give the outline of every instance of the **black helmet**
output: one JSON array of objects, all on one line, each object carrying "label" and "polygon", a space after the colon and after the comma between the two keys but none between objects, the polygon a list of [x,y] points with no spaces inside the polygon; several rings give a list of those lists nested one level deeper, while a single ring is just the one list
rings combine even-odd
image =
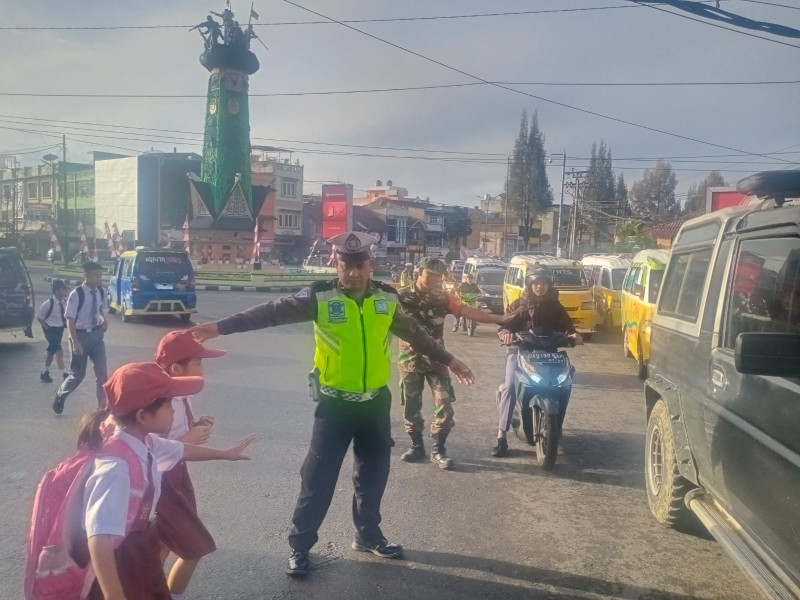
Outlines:
[{"label": "black helmet", "polygon": [[552,286],[553,282],[552,274],[549,268],[544,265],[537,265],[535,269],[526,276],[525,283],[526,289],[530,287],[534,281],[546,280],[548,284]]}]

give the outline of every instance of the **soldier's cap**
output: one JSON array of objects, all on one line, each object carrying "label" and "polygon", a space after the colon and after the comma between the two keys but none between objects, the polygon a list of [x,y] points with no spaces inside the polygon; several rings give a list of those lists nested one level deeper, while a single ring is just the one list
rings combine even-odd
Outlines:
[{"label": "soldier's cap", "polygon": [[365,233],[359,232],[345,232],[328,239],[328,243],[332,245],[338,257],[348,262],[361,262],[370,258],[371,254],[371,249],[375,242],[375,238]]},{"label": "soldier's cap", "polygon": [[446,265],[441,259],[432,257],[424,257],[419,260],[418,267],[420,269],[425,269],[439,275],[443,275],[446,273],[447,269]]}]

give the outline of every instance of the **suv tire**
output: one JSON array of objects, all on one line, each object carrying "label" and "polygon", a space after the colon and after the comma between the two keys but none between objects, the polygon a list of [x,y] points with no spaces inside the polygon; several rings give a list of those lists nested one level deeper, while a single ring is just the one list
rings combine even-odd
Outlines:
[{"label": "suv tire", "polygon": [[655,403],[648,420],[645,451],[645,482],[649,508],[656,520],[664,526],[681,530],[688,530],[693,523],[692,514],[683,501],[685,496],[694,486],[679,474],[675,453],[671,419],[666,405],[662,399]]}]

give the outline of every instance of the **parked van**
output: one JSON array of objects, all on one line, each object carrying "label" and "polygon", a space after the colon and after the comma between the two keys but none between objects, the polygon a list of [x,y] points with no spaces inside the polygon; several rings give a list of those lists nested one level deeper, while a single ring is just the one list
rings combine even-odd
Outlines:
[{"label": "parked van", "polygon": [[523,295],[525,276],[539,265],[545,265],[552,271],[554,288],[559,292],[559,300],[570,316],[578,331],[588,340],[596,330],[596,322],[594,305],[582,263],[574,260],[544,255],[535,255],[521,254],[513,257],[505,272],[503,291],[503,309]]},{"label": "parked van", "polygon": [[137,248],[136,250],[124,252],[117,260],[110,280],[108,293],[110,313],[118,312],[125,323],[135,316],[158,315],[175,315],[188,322],[192,313],[196,312],[196,301],[194,271],[190,260],[185,251],[165,249],[151,249]]},{"label": "parked van", "polygon": [[642,400],[647,416],[644,477],[649,507],[657,521],[669,527],[690,526],[693,512],[767,598],[800,598],[800,384],[800,172],[791,170],[759,173],[738,182],[737,189],[758,198],[774,198],[773,208],[764,208],[766,203],[720,210],[684,223],[677,235],[665,275],[653,323],[652,361]]},{"label": "parked van", "polygon": [[490,258],[468,258],[464,265],[460,281],[466,283],[469,275],[473,275],[477,280],[477,273],[478,269],[486,267],[505,268],[507,264],[498,259]]},{"label": "parked van", "polygon": [[621,326],[621,293],[623,282],[631,263],[628,259],[615,255],[588,255],[581,260],[588,280],[594,303],[597,322],[602,325],[606,332],[617,331]]},{"label": "parked van", "polygon": [[34,295],[32,283],[22,257],[16,248],[9,247],[0,249],[0,330],[23,330],[25,337],[33,337],[31,326],[34,316]]},{"label": "parked van", "polygon": [[650,340],[652,319],[661,284],[670,253],[666,250],[644,250],[635,255],[627,272],[622,288],[621,310],[623,350],[626,357],[632,357],[637,360],[639,377],[643,380],[647,378],[647,367],[650,357]]}]

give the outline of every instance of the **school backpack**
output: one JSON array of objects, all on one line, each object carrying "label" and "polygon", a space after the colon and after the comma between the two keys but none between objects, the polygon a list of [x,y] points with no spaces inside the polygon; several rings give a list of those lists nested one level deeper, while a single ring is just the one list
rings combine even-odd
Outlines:
[{"label": "school backpack", "polygon": [[115,437],[111,437],[97,453],[84,448],[45,473],[39,484],[34,502],[31,524],[26,550],[26,564],[24,584],[24,600],[80,600],[87,595],[94,580],[94,574],[90,567],[87,537],[83,528],[84,514],[84,491],[86,483],[94,468],[95,456],[113,456],[124,460],[128,465],[131,483],[131,495],[128,506],[127,523],[128,530],[137,518],[147,483],[140,459],[129,445]]},{"label": "school backpack", "polygon": [[[75,287],[75,290],[78,296],[78,304],[76,312],[76,315],[79,314],[82,308],[85,301],[85,292],[82,285]],[[104,297],[104,291],[102,287],[98,287],[100,298],[100,303],[102,304]]]}]

